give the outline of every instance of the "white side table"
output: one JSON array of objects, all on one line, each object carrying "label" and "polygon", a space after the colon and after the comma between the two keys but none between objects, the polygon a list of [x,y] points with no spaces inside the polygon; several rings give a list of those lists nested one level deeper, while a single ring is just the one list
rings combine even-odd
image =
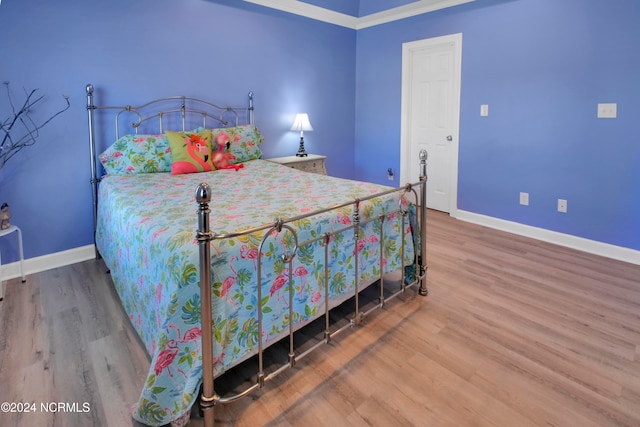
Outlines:
[{"label": "white side table", "polygon": [[[0,237],[5,236],[14,232],[18,232],[18,237],[20,260],[20,268],[22,280],[22,283],[26,282],[24,271],[23,263],[24,259],[23,251],[22,236],[21,231],[18,227],[14,225],[10,225],[7,229],[0,230]],[[2,276],[1,271],[2,267],[1,256],[1,250],[0,253],[0,301],[2,301],[4,296],[4,290],[2,282]]]}]

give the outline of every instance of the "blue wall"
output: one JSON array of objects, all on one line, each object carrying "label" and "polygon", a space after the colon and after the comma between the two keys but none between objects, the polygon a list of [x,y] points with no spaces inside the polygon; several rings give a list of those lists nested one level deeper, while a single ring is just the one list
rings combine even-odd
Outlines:
[{"label": "blue wall", "polygon": [[[629,248],[640,250],[640,149],[637,120],[640,109],[640,4],[635,0],[608,2],[569,0],[485,0],[357,31],[232,0],[149,0],[98,2],[27,0],[0,3],[0,81],[10,80],[15,96],[24,88],[40,88],[46,99],[36,117],[44,117],[62,105],[62,93],[71,97],[72,108],[45,128],[36,145],[21,152],[0,173],[0,202],[10,203],[14,223],[22,228],[27,259],[88,245],[92,243],[92,213],[84,88],[88,82],[96,85],[98,104],[135,103],[170,94],[198,95],[234,104],[243,103],[248,89],[256,93],[256,122],[267,138],[262,148],[266,157],[288,155],[297,151],[297,134],[288,131],[296,111],[308,111],[315,130],[305,136],[308,151],[327,155],[329,174],[387,184],[386,168],[399,169],[402,42],[463,32],[463,53],[458,208],[465,210]],[[618,120],[596,119],[596,103],[618,102]],[[17,260],[17,244],[11,239],[0,239],[4,263]],[[569,213],[556,213],[556,198],[569,199]],[[518,205],[518,192],[530,192],[530,207]],[[479,104],[490,104],[490,117],[479,118]],[[8,111],[5,95],[0,93],[0,111]]]},{"label": "blue wall", "polygon": [[[358,31],[356,78],[356,171],[358,179],[387,183],[384,172],[390,166],[399,169],[402,42],[463,32],[458,208],[464,210],[633,249],[640,250],[640,150],[638,121],[640,110],[640,2],[633,0],[609,2],[573,0],[484,0],[444,10]],[[596,119],[597,103],[618,103],[618,119]],[[568,214],[557,213],[557,198],[568,199]],[[530,206],[519,206],[520,191],[530,193]],[[490,104],[490,117],[479,117],[480,104]]]},{"label": "blue wall", "polygon": [[[137,104],[157,97],[180,94],[203,97],[232,105],[244,105],[249,89],[255,92],[256,123],[267,139],[262,147],[266,157],[290,155],[297,151],[299,135],[289,131],[296,112],[308,112],[315,130],[305,135],[307,152],[328,155],[327,170],[333,175],[348,177],[353,165],[355,100],[355,31],[309,19],[248,5],[240,9],[202,0],[118,0],[106,2],[25,0],[1,2],[0,7],[0,81],[9,81],[18,100],[24,89],[39,88],[45,99],[34,118],[43,118],[63,105],[62,93],[71,97],[72,108],[45,127],[35,146],[25,149],[0,170],[0,201],[9,203],[13,215],[12,222],[22,228],[26,259],[92,244],[93,229],[85,87],[88,82],[96,85],[96,104]],[[4,237],[0,242],[4,263],[17,260],[17,242]],[[9,108],[3,91],[0,95],[0,121],[6,117]]]}]

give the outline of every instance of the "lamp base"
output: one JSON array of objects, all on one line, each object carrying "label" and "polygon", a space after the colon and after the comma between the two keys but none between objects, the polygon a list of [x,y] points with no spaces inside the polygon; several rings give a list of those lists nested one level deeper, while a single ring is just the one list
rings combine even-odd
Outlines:
[{"label": "lamp base", "polygon": [[308,155],[305,150],[304,145],[304,141],[302,136],[300,139],[300,143],[298,151],[296,154],[297,157],[304,157],[308,156]]}]

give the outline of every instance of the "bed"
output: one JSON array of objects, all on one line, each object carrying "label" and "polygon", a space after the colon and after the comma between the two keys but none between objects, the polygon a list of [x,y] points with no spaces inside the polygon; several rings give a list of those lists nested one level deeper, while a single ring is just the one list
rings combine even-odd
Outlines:
[{"label": "bed", "polygon": [[[411,287],[426,296],[426,218],[425,213],[426,153],[421,153],[421,182],[396,188],[303,172],[262,159],[261,144],[264,139],[255,125],[252,92],[245,107],[225,107],[190,97],[164,97],[138,106],[99,106],[94,103],[94,87],[87,85],[87,95],[95,228],[96,256],[104,258],[120,300],[152,360],[146,382],[131,415],[146,425],[184,425],[197,398],[207,427],[213,425],[213,406],[246,396],[345,329],[358,325],[370,312],[361,310],[357,299],[362,291],[375,283],[380,290],[375,310]],[[230,396],[219,396],[214,390],[214,378],[253,357],[258,367],[250,386]],[[294,332],[324,316],[326,325],[323,339],[303,351],[295,345]],[[288,361],[267,373],[263,361],[264,349],[288,340]],[[329,325],[330,312],[341,303],[355,299],[355,314],[344,327]],[[391,295],[385,295],[385,275],[399,271],[401,286]],[[193,166],[178,160],[184,147]],[[106,137],[102,127],[115,130],[115,138]],[[102,116],[110,111],[116,120],[110,123]],[[112,144],[101,148],[98,136]],[[121,123],[134,119],[123,132]]]}]

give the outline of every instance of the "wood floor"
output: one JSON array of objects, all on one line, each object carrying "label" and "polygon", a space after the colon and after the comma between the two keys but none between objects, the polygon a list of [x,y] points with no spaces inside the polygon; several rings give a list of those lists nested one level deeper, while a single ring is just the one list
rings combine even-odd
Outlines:
[{"label": "wood floor", "polygon": [[[428,233],[429,295],[426,299],[411,292],[402,301],[396,300],[366,319],[365,325],[338,337],[339,344],[328,345],[251,396],[233,404],[214,408],[218,426],[275,426],[640,426],[640,266],[627,264],[457,221],[440,213],[430,212]],[[134,426],[129,414],[147,373],[149,361],[120,306],[102,262],[93,260],[29,276],[23,285],[18,278],[6,282],[5,300],[0,305],[0,402],[37,403],[36,413],[0,413],[0,426]],[[41,402],[64,402],[68,411],[46,412],[40,409]],[[203,421],[194,417],[191,426],[201,426]]]}]

